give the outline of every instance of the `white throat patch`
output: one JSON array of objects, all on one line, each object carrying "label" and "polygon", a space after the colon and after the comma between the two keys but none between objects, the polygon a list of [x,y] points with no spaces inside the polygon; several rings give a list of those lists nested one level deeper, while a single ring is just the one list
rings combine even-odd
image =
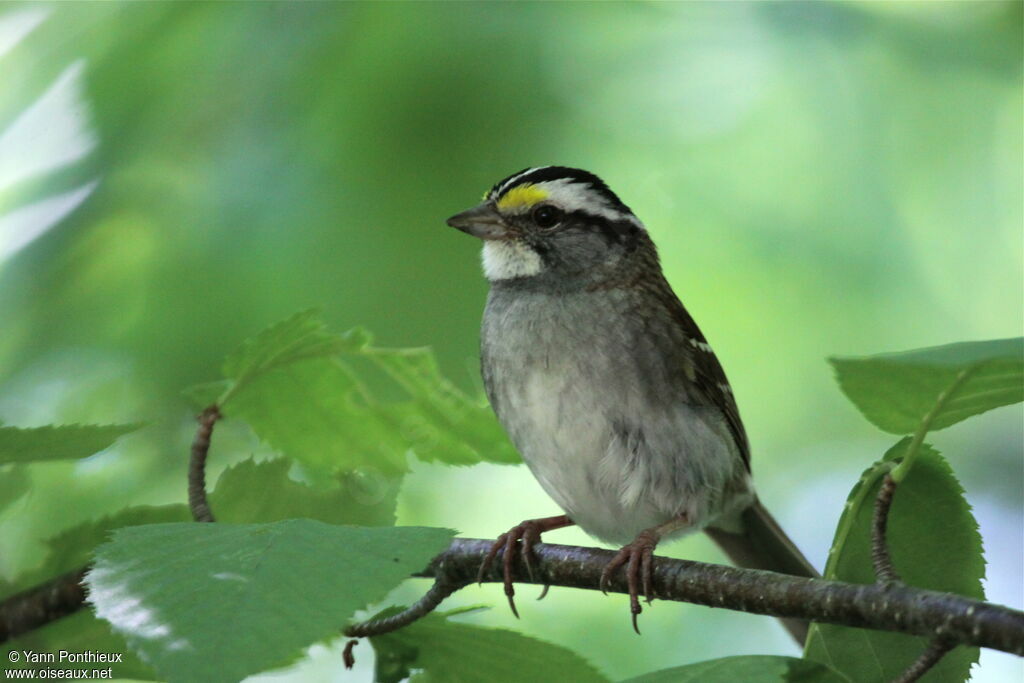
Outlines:
[{"label": "white throat patch", "polygon": [[532,249],[524,243],[516,241],[503,241],[491,240],[484,243],[482,253],[483,270],[486,278],[491,281],[531,276],[539,273],[542,268],[542,263],[539,255]]}]

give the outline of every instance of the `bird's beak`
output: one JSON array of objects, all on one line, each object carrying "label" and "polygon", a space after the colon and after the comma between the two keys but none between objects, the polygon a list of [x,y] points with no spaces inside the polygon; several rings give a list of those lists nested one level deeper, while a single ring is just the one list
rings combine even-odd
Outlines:
[{"label": "bird's beak", "polygon": [[509,228],[492,204],[486,203],[455,215],[447,219],[447,224],[468,234],[484,240],[498,240],[507,238],[509,234]]}]

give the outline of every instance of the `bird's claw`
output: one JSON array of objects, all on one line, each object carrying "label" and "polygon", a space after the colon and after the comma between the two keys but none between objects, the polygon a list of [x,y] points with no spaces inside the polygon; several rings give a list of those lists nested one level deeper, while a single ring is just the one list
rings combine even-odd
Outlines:
[{"label": "bird's claw", "polygon": [[640,533],[633,542],[623,547],[619,551],[605,567],[600,578],[599,587],[606,595],[609,588],[612,576],[619,567],[626,564],[626,574],[633,628],[639,634],[637,619],[642,610],[639,597],[642,593],[648,605],[653,601],[652,581],[653,573],[653,552],[659,539],[653,534],[646,531]]},{"label": "bird's claw", "polygon": [[[504,552],[502,556],[504,592],[508,600],[511,611],[519,619],[519,615],[514,600],[515,591],[513,586],[512,569],[517,542],[522,541],[520,548],[520,553],[528,575],[531,581],[535,581],[534,566],[534,545],[541,540],[542,527],[536,520],[527,520],[498,537],[482,561],[478,575],[478,584],[482,584],[499,552]],[[546,585],[539,599],[545,596],[548,588]]]}]

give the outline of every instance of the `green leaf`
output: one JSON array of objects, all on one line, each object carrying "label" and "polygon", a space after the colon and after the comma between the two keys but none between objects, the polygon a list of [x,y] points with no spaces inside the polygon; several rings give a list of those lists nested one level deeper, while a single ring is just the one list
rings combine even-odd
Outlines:
[{"label": "green leaf", "polygon": [[[328,486],[312,487],[295,481],[288,476],[289,461],[280,459],[259,463],[249,459],[224,470],[209,498],[217,519],[223,522],[255,523],[297,518],[316,519],[327,523],[367,526],[390,526],[394,524],[398,482],[384,479],[374,480],[356,473],[338,473]],[[108,540],[111,532],[124,527],[163,523],[191,521],[191,513],[184,503],[161,506],[133,506],[103,517],[73,526],[47,540],[48,551],[44,562],[37,568],[19,577],[8,592],[15,593],[92,562],[94,548]]]},{"label": "green leaf", "polygon": [[195,410],[200,411],[211,405],[216,404],[226,393],[232,386],[231,380],[218,380],[190,386],[183,390],[182,394]]},{"label": "green leaf", "polygon": [[[888,525],[888,540],[895,568],[905,582],[911,585],[983,599],[984,562],[980,534],[962,489],[945,460],[929,446],[923,444],[915,466],[896,490]],[[888,681],[900,674],[928,645],[924,638],[824,624],[813,624],[805,648],[805,657],[825,664],[859,682]],[[902,440],[887,453],[884,459],[867,470],[852,491],[839,524],[824,574],[826,578],[868,584],[875,581],[871,559],[871,524],[875,498],[884,475],[905,453],[910,443],[910,438]],[[968,676],[971,665],[978,660],[978,648],[959,647],[945,657],[925,679],[931,681],[964,681]]]},{"label": "green leaf", "polygon": [[347,524],[365,526],[390,526],[394,524],[398,482],[380,477],[374,478],[355,472],[339,473],[333,479],[330,486],[311,487],[288,477],[289,459],[280,459],[259,463],[249,459],[225,470],[218,480],[209,500],[218,522],[252,523],[276,521],[293,518],[307,518],[335,524]]},{"label": "green leaf", "polygon": [[[314,309],[295,315],[264,330],[245,342],[227,357],[222,370],[229,383],[217,402],[226,414],[245,420],[263,440],[276,449],[316,470],[323,472],[374,465],[391,475],[405,470],[404,454],[371,444],[370,453],[363,449],[346,426],[345,407],[359,386],[337,366],[334,355],[348,343],[340,336],[329,333]],[[217,385],[207,384],[194,388],[191,394],[203,398]]]},{"label": "green leaf", "polygon": [[76,425],[52,425],[36,428],[0,427],[0,465],[7,463],[17,463],[85,458],[108,448],[121,436],[138,429],[143,425],[137,424],[113,425]]},{"label": "green leaf", "polygon": [[897,353],[855,358],[830,358],[843,392],[873,424],[890,433],[905,434],[915,432],[927,418],[929,430],[942,429],[979,413],[1024,400],[1024,337],[989,341],[960,343]]},{"label": "green leaf", "polygon": [[377,600],[446,547],[454,533],[450,530],[412,527],[372,528],[335,526],[312,520],[288,520],[266,524],[162,524],[121,529],[114,533],[113,540],[97,549],[94,568],[87,577],[90,599],[100,617],[106,619],[142,657],[170,680],[234,681],[282,663],[312,642],[337,635],[349,617],[357,610]]},{"label": "green leaf", "polygon": [[[0,646],[0,662],[10,662],[8,654],[12,651],[30,651],[44,653],[57,653],[61,650],[72,652],[88,652],[117,653],[122,655],[122,661],[106,664],[62,666],[58,668],[111,668],[112,679],[161,680],[154,670],[141,661],[129,648],[123,637],[114,633],[107,622],[95,617],[90,609],[83,609],[76,613],[49,623],[41,628],[33,630]],[[56,668],[53,663],[25,664],[23,658],[16,667],[39,670]]]},{"label": "green leaf", "polygon": [[0,514],[6,508],[21,498],[30,489],[30,480],[25,468],[15,465],[10,466],[0,466]]},{"label": "green leaf", "polygon": [[[13,593],[40,584],[64,573],[83,566],[92,560],[93,552],[97,546],[106,541],[112,530],[129,526],[189,520],[190,514],[185,505],[130,507],[108,516],[72,527],[50,538],[46,543],[49,550],[41,567],[21,577],[7,593]],[[91,610],[86,609],[30,632],[4,645],[8,648],[0,651],[0,661],[6,661],[9,650],[30,650],[38,652],[56,652],[60,650],[120,653],[124,655],[122,663],[111,663],[113,678],[159,680],[158,676],[129,650],[123,637],[112,632],[108,623],[95,617]],[[53,665],[39,664],[40,669]]]},{"label": "green leaf", "polygon": [[522,461],[509,442],[484,398],[472,399],[441,375],[434,356],[428,349],[376,349],[367,345],[359,350],[398,383],[408,395],[410,402],[388,407],[394,414],[417,457],[425,461],[437,461],[457,465],[470,465],[482,461],[512,464]]},{"label": "green leaf", "polygon": [[53,536],[46,541],[47,551],[44,561],[38,568],[18,578],[14,592],[38,585],[66,572],[80,568],[92,561],[95,548],[108,540],[111,531],[125,527],[151,524],[189,521],[191,516],[187,506],[180,504],[161,506],[138,506],[128,507],[110,515],[73,526]]},{"label": "green leaf", "polygon": [[116,513],[72,527],[48,539],[47,544],[49,550],[47,564],[54,575],[81,567],[92,561],[94,549],[107,541],[113,531],[129,527],[192,521],[188,507],[179,503],[162,506],[135,506],[126,508]]},{"label": "green leaf", "polygon": [[261,439],[275,449],[300,462],[314,474],[329,474],[337,470],[366,469],[387,477],[405,473],[410,443],[400,431],[400,425],[388,420],[389,414],[374,407],[370,396],[351,373],[333,358],[293,364],[250,380],[245,389],[234,395],[225,414],[246,421]]},{"label": "green leaf", "polygon": [[652,672],[630,679],[623,683],[733,683],[737,682],[750,683],[848,683],[849,679],[821,664],[802,659],[782,656],[744,655],[704,661],[693,664]]},{"label": "green leaf", "polygon": [[[268,445],[303,464],[317,478],[337,470],[359,470],[371,477],[390,477],[406,472],[408,455],[455,464],[473,464],[483,461],[518,464],[519,458],[482,397],[470,397],[442,377],[431,352],[425,349],[380,349],[372,347],[370,334],[358,328],[344,335],[329,334],[312,312],[304,312],[268,329],[233,352],[223,367],[229,384],[212,383],[193,388],[188,395],[199,404],[208,403],[218,394],[224,414],[246,421]],[[396,385],[402,400],[383,400],[381,382]]]},{"label": "green leaf", "polygon": [[[325,325],[319,318],[318,310],[312,309],[297,314],[261,332],[255,337],[246,341],[225,359],[223,374],[235,382],[229,391],[238,391],[247,383],[260,375],[299,361],[328,357],[338,352],[348,344],[344,338],[327,332]],[[227,403],[226,397],[220,403]]]},{"label": "green leaf", "polygon": [[[450,621],[450,614],[431,614],[402,629],[370,639],[377,656],[376,682],[381,683],[396,683],[408,677],[413,670],[422,671],[427,679],[438,681],[482,682],[501,681],[505,683],[548,681],[608,681],[595,668],[579,655],[566,648],[520,634],[511,630],[481,627]],[[377,616],[386,616],[398,610],[393,608]]]}]

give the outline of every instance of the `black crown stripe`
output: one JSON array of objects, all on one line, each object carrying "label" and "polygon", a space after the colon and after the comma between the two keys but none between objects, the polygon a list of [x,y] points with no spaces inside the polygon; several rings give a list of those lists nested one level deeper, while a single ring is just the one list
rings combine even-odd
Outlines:
[{"label": "black crown stripe", "polygon": [[605,183],[597,176],[585,170],[561,166],[547,166],[534,168],[529,167],[507,177],[495,185],[489,194],[489,198],[497,200],[513,187],[526,183],[538,183],[556,180],[568,179],[576,183],[584,184],[605,199],[613,209],[629,214],[633,213]]}]

